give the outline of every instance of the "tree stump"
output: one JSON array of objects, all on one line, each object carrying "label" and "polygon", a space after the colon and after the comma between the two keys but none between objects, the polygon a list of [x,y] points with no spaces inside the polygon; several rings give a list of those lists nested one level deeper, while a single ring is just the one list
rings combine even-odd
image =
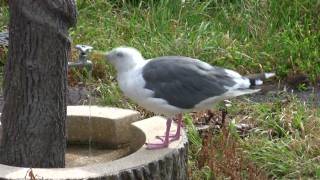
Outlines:
[{"label": "tree stump", "polygon": [[188,168],[187,164],[188,162],[188,141],[184,142],[184,146],[177,150],[165,156],[161,159],[152,162],[144,166],[138,167],[120,172],[119,174],[114,176],[110,176],[110,180],[142,180],[140,179],[149,180],[184,180],[188,179],[188,172],[187,174]]}]

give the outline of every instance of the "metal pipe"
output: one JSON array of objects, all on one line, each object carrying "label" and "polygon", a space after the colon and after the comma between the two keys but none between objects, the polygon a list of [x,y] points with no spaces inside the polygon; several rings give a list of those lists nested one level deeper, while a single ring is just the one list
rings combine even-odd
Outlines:
[{"label": "metal pipe", "polygon": [[71,68],[75,68],[79,67],[80,68],[85,67],[89,72],[91,76],[91,74],[93,66],[92,62],[88,59],[88,55],[90,51],[94,48],[93,47],[86,45],[76,45],[75,49],[76,48],[80,52],[79,57],[77,62],[68,62],[68,67]]}]

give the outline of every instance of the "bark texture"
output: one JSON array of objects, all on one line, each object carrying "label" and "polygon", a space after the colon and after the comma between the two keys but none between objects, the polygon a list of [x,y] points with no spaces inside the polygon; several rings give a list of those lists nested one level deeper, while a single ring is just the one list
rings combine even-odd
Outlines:
[{"label": "bark texture", "polygon": [[[139,166],[132,169],[128,169],[123,171],[116,175],[108,176],[103,178],[107,180],[185,180],[189,179],[188,176],[188,144],[187,139],[181,148],[176,150],[162,158],[152,162],[143,166]],[[95,179],[101,179],[99,178],[92,178]]]},{"label": "bark texture", "polygon": [[0,163],[16,166],[31,167],[64,167],[65,163],[66,136],[65,131],[66,108],[67,72],[67,60],[69,56],[70,44],[68,36],[68,28],[76,24],[76,9],[74,0],[9,0],[10,13],[9,36],[9,57],[5,67],[4,94],[4,106],[1,119],[3,130],[0,149]]}]

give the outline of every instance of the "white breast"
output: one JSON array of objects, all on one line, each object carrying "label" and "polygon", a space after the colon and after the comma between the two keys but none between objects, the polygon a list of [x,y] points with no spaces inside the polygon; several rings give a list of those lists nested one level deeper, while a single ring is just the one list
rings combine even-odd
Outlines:
[{"label": "white breast", "polygon": [[120,89],[123,91],[124,95],[131,99],[139,105],[150,111],[161,114],[166,115],[173,115],[182,112],[187,111],[170,105],[169,106],[168,102],[162,99],[157,98],[153,98],[154,92],[148,89],[144,88],[146,84],[141,72],[142,72],[142,66],[140,66],[126,72],[118,73],[117,78],[119,85]]},{"label": "white breast", "polygon": [[119,73],[118,74],[117,78],[120,88],[126,96],[130,98],[134,101],[139,102],[146,97],[151,97],[153,94],[153,92],[149,90],[144,88],[145,84],[145,83],[141,74],[141,68],[136,68],[127,72]]}]

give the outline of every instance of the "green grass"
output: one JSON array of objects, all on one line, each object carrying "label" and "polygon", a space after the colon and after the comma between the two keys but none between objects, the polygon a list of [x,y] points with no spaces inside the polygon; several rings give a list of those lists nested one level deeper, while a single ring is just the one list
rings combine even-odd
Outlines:
[{"label": "green grass", "polygon": [[248,138],[242,141],[242,144],[247,156],[251,161],[256,163],[259,167],[265,170],[269,176],[287,178],[309,178],[318,177],[317,173],[319,170],[320,164],[318,158],[320,156],[320,152],[318,148],[320,141],[319,130],[320,132],[320,123],[319,108],[314,109],[311,104],[304,103],[297,99],[294,95],[286,94],[285,99],[273,101],[274,102],[265,103],[241,104],[246,106],[245,111],[257,128],[255,132],[251,134]]},{"label": "green grass", "polygon": [[133,46],[141,50],[146,58],[163,55],[172,55],[176,54],[199,58],[212,64],[231,68],[243,72],[276,71],[278,76],[282,77],[299,72],[307,74],[314,81],[320,72],[320,62],[319,58],[320,46],[320,23],[318,19],[320,6],[320,0],[306,0],[260,1],[256,0],[242,1],[228,1],[208,0],[204,1],[190,0],[183,4],[178,1],[165,0],[155,3],[151,0],[134,6],[130,3],[114,3],[107,1],[92,1],[78,0],[79,16],[78,27],[71,32],[75,43],[81,43],[93,45],[97,50],[107,50],[122,45]]},{"label": "green grass", "polygon": [[5,3],[1,0],[0,1],[0,32],[4,30],[4,28],[8,26],[9,17],[9,13],[8,8]]},{"label": "green grass", "polygon": [[274,102],[270,104],[261,103],[253,105],[251,116],[256,118],[255,122],[260,129],[260,131],[258,131],[244,142],[249,158],[258,164],[262,168],[266,170],[270,176],[288,178],[309,178],[316,177],[320,178],[317,173],[319,170],[320,164],[318,158],[320,156],[320,152],[318,148],[320,141],[319,133],[320,117],[318,113],[319,109],[315,109],[309,104],[302,103],[294,96],[288,96],[287,102]]},{"label": "green grass", "polygon": [[[315,82],[320,72],[320,29],[319,13],[320,5],[320,0],[285,0],[281,1],[273,0],[242,0],[236,1],[206,0],[202,1],[196,0],[188,0],[184,3],[169,0],[157,1],[150,0],[144,1],[123,1],[87,0],[77,0],[79,13],[78,24],[71,32],[74,44],[90,44],[97,50],[108,50],[121,45],[133,46],[142,51],[143,55],[147,58],[164,55],[182,55],[196,57],[213,65],[217,65],[237,70],[243,73],[267,71],[275,71],[279,77],[283,78],[290,74],[300,73],[307,74],[311,81]],[[1,2],[0,25],[0,31],[8,24],[8,8]]]},{"label": "green grass", "polygon": [[118,87],[117,83],[113,82],[102,82],[98,84],[96,90],[99,94],[101,97],[99,101],[99,104],[102,105],[110,105],[121,108],[132,108],[132,106],[130,106],[129,100],[124,97],[120,91],[119,87]]},{"label": "green grass", "polygon": [[[191,155],[189,156],[190,166],[194,179],[204,179],[208,174],[212,175],[216,178],[228,178],[241,177],[246,180],[249,177],[255,177],[252,179],[264,179],[268,178],[287,179],[313,179],[320,178],[319,174],[320,168],[320,152],[319,148],[320,142],[320,107],[314,108],[313,103],[302,103],[295,95],[283,93],[276,96],[274,100],[270,102],[263,102],[255,103],[241,98],[233,100],[232,106],[228,110],[227,122],[230,124],[218,134],[210,135],[211,132],[207,133],[207,137],[203,139],[194,138],[194,133],[189,131],[189,136],[192,135],[191,148]],[[234,122],[239,123],[251,124],[254,127],[248,135],[244,138],[240,138],[234,127]],[[202,144],[199,149],[198,143]],[[193,150],[196,146],[197,151]]]},{"label": "green grass", "polygon": [[[278,78],[285,78],[293,74],[306,74],[313,83],[320,75],[320,10],[320,0],[314,0],[217,0],[188,0],[183,4],[178,0],[174,1],[164,0],[160,1],[152,0],[111,1],[101,0],[77,0],[79,14],[77,27],[72,29],[70,33],[74,44],[87,44],[92,46],[97,50],[107,51],[120,45],[133,46],[140,50],[146,58],[164,55],[182,55],[198,58],[211,64],[233,69],[245,74],[266,71],[275,71]],[[244,121],[253,125],[257,128],[242,140],[235,131],[232,125],[218,135],[208,139],[209,144],[205,146],[191,123],[191,117],[187,115],[186,120],[188,135],[191,144],[189,156],[190,174],[193,179],[204,179],[234,177],[257,177],[274,177],[282,179],[313,178],[320,178],[319,148],[320,142],[320,110],[302,102],[288,93],[272,102],[256,103],[234,100],[233,106],[229,109],[229,121],[240,122]],[[115,73],[113,68],[101,64],[97,73],[96,91],[101,95],[100,104],[129,108],[139,108],[123,97],[114,79]],[[8,8],[0,2],[0,32],[8,23]],[[302,84],[297,88],[301,90],[307,89]],[[104,61],[101,57],[95,61]],[[263,171],[261,176],[258,171]]]}]

